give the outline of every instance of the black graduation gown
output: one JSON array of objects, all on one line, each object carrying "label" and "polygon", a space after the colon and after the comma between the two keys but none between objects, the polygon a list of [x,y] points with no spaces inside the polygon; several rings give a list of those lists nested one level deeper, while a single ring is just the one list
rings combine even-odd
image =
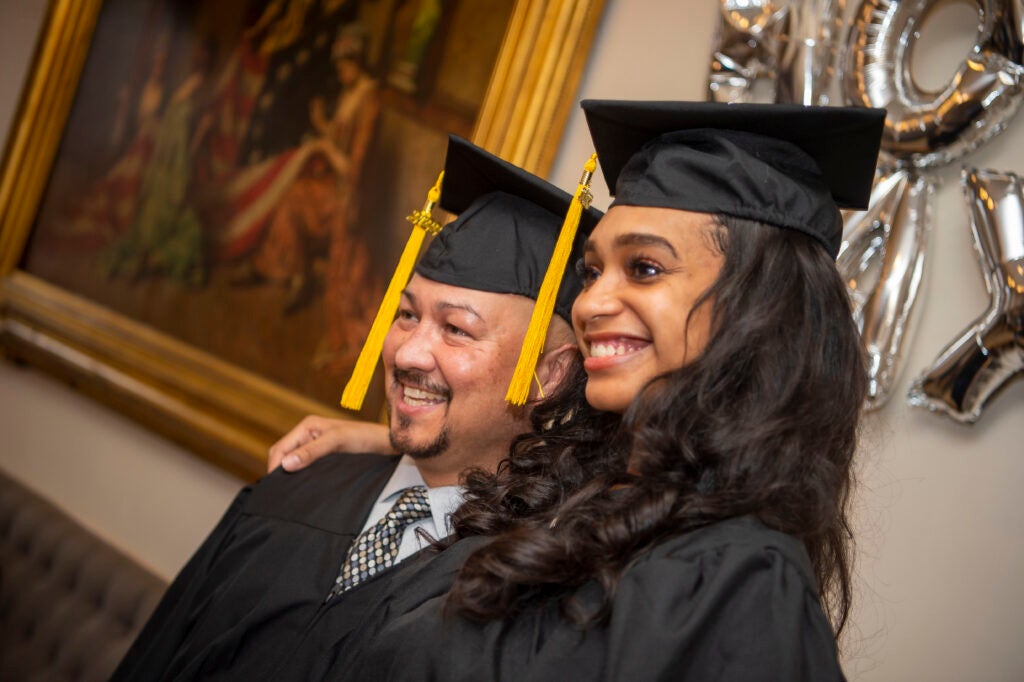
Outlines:
[{"label": "black graduation gown", "polygon": [[[831,627],[820,605],[810,562],[803,545],[790,536],[768,529],[752,518],[737,518],[668,540],[637,559],[620,580],[609,625],[583,632],[560,619],[553,605],[531,608],[513,618],[481,625],[442,617],[443,598],[459,565],[485,539],[462,540],[435,558],[420,557],[397,570],[399,575],[379,604],[370,611],[359,642],[332,679],[367,680],[668,680],[843,680]],[[594,605],[598,590],[590,584],[577,593],[583,603]]]},{"label": "black graduation gown", "polygon": [[118,680],[303,680],[319,678],[336,660],[350,635],[360,627],[366,612],[386,594],[393,569],[323,605],[352,540],[359,534],[375,501],[394,470],[399,458],[374,455],[326,457],[300,473],[287,474],[279,469],[241,491],[205,542],[181,571],[111,679]]},{"label": "black graduation gown", "polygon": [[[562,620],[553,606],[529,608],[512,619],[481,625],[442,617],[443,599],[467,556],[489,539],[468,537],[437,555],[426,549],[323,606],[342,559],[398,460],[370,455],[325,458],[298,474],[273,473],[241,493],[210,536],[178,576],[117,671],[113,680],[466,680],[645,680],[649,679],[784,680],[842,680],[831,631],[818,602],[807,555],[799,542],[749,519],[735,519],[667,541],[635,561],[621,580],[610,625],[582,632]],[[590,584],[578,593],[584,603],[594,603],[597,588]]]}]

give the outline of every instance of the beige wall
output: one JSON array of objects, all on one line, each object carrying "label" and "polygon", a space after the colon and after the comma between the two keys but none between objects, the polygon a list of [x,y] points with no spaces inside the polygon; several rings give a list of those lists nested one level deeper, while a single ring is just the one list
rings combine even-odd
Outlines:
[{"label": "beige wall", "polygon": [[[968,223],[954,167],[943,174],[918,325],[906,353],[906,370],[893,403],[868,419],[868,434],[861,458],[861,483],[857,498],[858,600],[847,643],[846,670],[853,680],[1024,680],[1021,614],[1024,610],[1024,509],[1017,499],[1024,482],[1023,381],[1007,388],[975,427],[962,427],[940,417],[907,408],[900,398],[911,378],[986,307],[987,299],[971,247]],[[226,505],[238,484],[176,447],[37,372],[0,364],[0,467],[53,498],[101,532],[168,575],[177,569]],[[712,0],[609,0],[581,93],[584,97],[647,98],[701,98],[717,3]],[[0,4],[0,124],[9,116],[43,1]],[[970,164],[1024,173],[1024,123],[1018,119],[996,142],[967,158]],[[582,116],[574,114],[552,176],[563,187],[576,182],[581,164],[590,152]],[[947,13],[938,18],[954,25],[938,54],[919,54],[917,63],[941,76],[973,36],[972,22]]]},{"label": "beige wall", "polygon": [[6,139],[6,133],[12,121],[17,101],[17,97],[25,77],[25,72],[31,59],[34,40],[43,19],[46,3],[42,0],[25,0],[19,3],[0,3],[0,34],[2,38],[0,42],[0,132]]}]

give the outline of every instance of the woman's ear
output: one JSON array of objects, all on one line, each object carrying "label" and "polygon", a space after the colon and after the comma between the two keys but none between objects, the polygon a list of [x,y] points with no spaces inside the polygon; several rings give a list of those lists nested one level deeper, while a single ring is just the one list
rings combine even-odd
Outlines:
[{"label": "woman's ear", "polygon": [[537,379],[531,388],[531,401],[540,400],[555,393],[569,376],[572,365],[579,353],[578,346],[571,343],[567,343],[544,352],[539,359],[536,368]]}]

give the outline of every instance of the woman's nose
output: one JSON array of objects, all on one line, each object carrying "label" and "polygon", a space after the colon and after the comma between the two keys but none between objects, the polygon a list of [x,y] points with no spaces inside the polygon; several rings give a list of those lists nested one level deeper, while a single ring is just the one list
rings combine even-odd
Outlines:
[{"label": "woman's nose", "polygon": [[620,311],[622,306],[619,296],[619,286],[611,276],[602,275],[580,293],[574,303],[573,308],[573,319],[582,322],[602,316],[611,316]]}]

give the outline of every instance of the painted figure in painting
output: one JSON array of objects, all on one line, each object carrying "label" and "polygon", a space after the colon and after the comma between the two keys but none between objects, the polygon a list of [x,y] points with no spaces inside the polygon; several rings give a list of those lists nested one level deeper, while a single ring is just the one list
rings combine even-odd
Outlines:
[{"label": "painted figure in painting", "polygon": [[[378,85],[365,68],[367,34],[359,24],[343,27],[333,45],[332,58],[342,90],[333,111],[329,113],[323,98],[315,98],[310,105],[310,120],[317,137],[240,173],[229,188],[229,195],[238,198],[236,212],[226,231],[223,251],[249,253],[247,260],[234,272],[235,283],[273,282],[288,289],[283,311],[290,313],[309,303],[315,290],[313,279],[317,255],[327,253],[326,292],[327,333],[316,354],[322,366],[330,365],[337,356],[341,365],[351,362],[358,350],[380,293],[372,275],[367,245],[352,235],[362,166],[375,129],[379,111]],[[365,282],[355,291],[347,284],[352,282]]]},{"label": "painted figure in painting", "polygon": [[297,145],[314,132],[309,116],[309,105],[314,98],[325,96],[331,102],[339,95],[332,62],[333,44],[340,27],[357,19],[358,3],[333,1],[292,0],[287,6],[280,2],[271,3],[256,24],[244,33],[253,40],[259,37],[257,52],[264,59],[265,72],[239,152],[239,163],[253,165]]},{"label": "painted figure in painting", "polygon": [[[311,128],[308,122],[308,102],[331,77],[330,54],[337,27],[346,19],[352,18],[355,5],[341,0],[275,0],[266,6],[255,21],[241,32],[239,41],[222,68],[211,98],[211,109],[214,123],[208,139],[206,156],[199,171],[208,182],[223,182],[230,179],[239,167],[255,165],[300,143]],[[205,222],[221,226],[224,215],[215,214]]]},{"label": "painted figure in painting", "polygon": [[[64,230],[71,236],[107,242],[126,232],[135,217],[143,172],[152,157],[156,132],[159,126],[167,89],[167,66],[170,47],[170,33],[162,32],[154,42],[150,65],[140,88],[137,101],[132,103],[130,85],[123,85],[118,93],[118,108],[110,140],[114,149],[123,149],[103,176],[90,186],[88,193],[72,206],[65,220],[61,221]],[[122,148],[122,144],[129,136],[132,140]]]},{"label": "painted figure in painting", "polygon": [[417,94],[419,87],[419,76],[426,53],[437,31],[443,14],[442,0],[420,0],[412,25],[410,33],[401,56],[393,66],[387,78],[388,84],[401,91],[411,94]]},{"label": "painted figure in painting", "polygon": [[[327,241],[332,264],[347,281],[362,281],[354,270],[364,270],[365,250],[345,239],[349,222],[356,205],[354,192],[379,111],[376,81],[365,72],[361,55],[365,45],[365,36],[357,29],[347,28],[335,44],[334,61],[343,90],[333,113],[329,115],[323,98],[312,100],[309,117],[319,136],[307,145],[308,153],[296,155],[307,162],[299,175],[288,187],[273,214],[264,240],[251,259],[255,270],[267,279],[288,284],[290,294],[287,306],[291,308],[304,303],[310,291],[309,274],[312,270],[311,237]],[[337,254],[333,245],[339,242],[347,255]]]},{"label": "painted figure in painting", "polygon": [[[322,103],[314,102],[313,119],[326,138],[332,140],[346,158],[347,168],[340,181],[335,212],[331,222],[325,297],[326,333],[318,347],[314,362],[318,367],[333,370],[347,369],[358,353],[382,292],[381,284],[372,273],[370,257],[365,240],[355,237],[352,230],[358,219],[358,199],[364,162],[379,114],[378,84],[366,70],[366,35],[351,31],[338,42],[335,62],[339,79],[344,89],[331,119],[324,117]],[[354,282],[363,283],[357,287],[350,286]]]},{"label": "painted figure in painting", "polygon": [[192,168],[195,154],[210,121],[198,113],[202,111],[202,89],[206,76],[208,50],[200,44],[196,46],[189,71],[171,95],[154,133],[152,155],[142,177],[134,219],[126,231],[100,255],[100,266],[107,275],[134,278],[150,273],[164,273],[191,285],[203,284],[206,274],[205,247],[201,222],[192,202]]}]

